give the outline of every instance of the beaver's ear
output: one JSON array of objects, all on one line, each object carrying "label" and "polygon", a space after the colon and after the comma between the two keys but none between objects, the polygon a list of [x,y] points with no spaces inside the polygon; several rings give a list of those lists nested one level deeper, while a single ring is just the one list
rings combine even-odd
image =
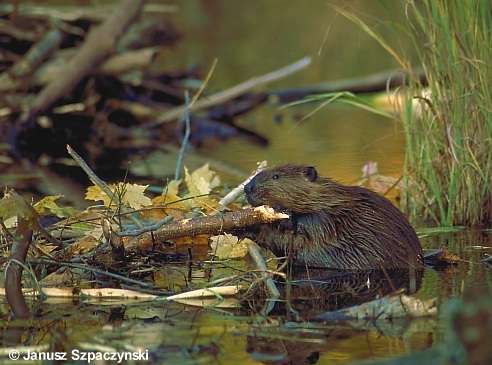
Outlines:
[{"label": "beaver's ear", "polygon": [[309,181],[313,182],[317,179],[318,175],[317,170],[312,166],[307,166],[305,169],[304,173],[306,177]]}]

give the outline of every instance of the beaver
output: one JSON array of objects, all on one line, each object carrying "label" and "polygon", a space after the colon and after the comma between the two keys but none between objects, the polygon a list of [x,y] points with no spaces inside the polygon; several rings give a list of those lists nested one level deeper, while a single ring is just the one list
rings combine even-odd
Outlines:
[{"label": "beaver", "polygon": [[342,185],[329,178],[319,176],[315,167],[311,166],[289,164],[265,170],[256,175],[244,188],[246,198],[252,206],[267,205],[289,214],[290,219],[270,224],[261,224],[255,233],[255,238],[259,245],[271,250],[276,256],[287,256],[293,265],[311,267],[350,270],[421,268],[423,264],[422,248],[415,232],[404,215],[389,200],[378,194],[363,187]]}]

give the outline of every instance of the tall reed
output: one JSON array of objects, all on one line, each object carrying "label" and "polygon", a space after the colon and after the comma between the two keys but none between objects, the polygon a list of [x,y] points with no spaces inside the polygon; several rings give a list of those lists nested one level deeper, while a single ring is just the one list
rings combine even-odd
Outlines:
[{"label": "tall reed", "polygon": [[[403,192],[402,207],[415,219],[432,222],[442,225],[465,225],[490,224],[492,217],[492,0],[420,0],[407,2],[407,12],[412,36],[428,81],[428,92],[422,92],[423,86],[416,83],[412,85],[408,100],[412,99],[414,104],[407,102],[402,114],[406,140],[405,175],[406,188]],[[418,100],[419,108],[415,108],[415,100]]]}]

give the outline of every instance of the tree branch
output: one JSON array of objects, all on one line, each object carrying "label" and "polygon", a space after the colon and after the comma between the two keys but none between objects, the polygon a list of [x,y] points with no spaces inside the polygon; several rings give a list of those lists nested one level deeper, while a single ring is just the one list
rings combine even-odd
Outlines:
[{"label": "tree branch", "polygon": [[121,240],[115,244],[123,245],[128,249],[135,248],[141,251],[151,251],[155,243],[186,236],[194,236],[202,234],[219,234],[225,231],[230,231],[261,223],[271,223],[277,220],[290,218],[286,214],[274,212],[272,208],[261,206],[254,208],[247,208],[242,210],[209,216],[187,219],[170,223],[153,232],[147,232],[137,237],[119,237],[116,235],[112,235],[111,240]]},{"label": "tree branch", "polygon": [[48,108],[61,97],[69,93],[78,82],[108,57],[114,51],[117,41],[123,34],[131,23],[139,16],[145,0],[124,0],[120,5],[104,22],[103,24],[95,29],[90,31],[84,43],[79,49],[76,54],[72,59],[64,68],[60,78],[54,80],[47,85],[35,99],[30,108],[21,118],[22,123],[37,115]]}]

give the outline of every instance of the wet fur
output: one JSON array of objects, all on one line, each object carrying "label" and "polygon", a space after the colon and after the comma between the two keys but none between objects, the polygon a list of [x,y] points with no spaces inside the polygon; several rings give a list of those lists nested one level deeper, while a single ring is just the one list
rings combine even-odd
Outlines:
[{"label": "wet fur", "polygon": [[292,216],[288,221],[262,225],[258,229],[256,239],[259,244],[269,249],[277,256],[288,256],[295,265],[349,270],[356,269],[404,268],[412,267],[419,268],[422,264],[422,250],[417,236],[405,217],[393,204],[383,197],[365,188],[354,186],[344,186],[328,178],[319,177],[314,167],[298,165],[285,165],[261,172],[245,187],[247,199],[254,206],[265,204],[288,213]]}]

